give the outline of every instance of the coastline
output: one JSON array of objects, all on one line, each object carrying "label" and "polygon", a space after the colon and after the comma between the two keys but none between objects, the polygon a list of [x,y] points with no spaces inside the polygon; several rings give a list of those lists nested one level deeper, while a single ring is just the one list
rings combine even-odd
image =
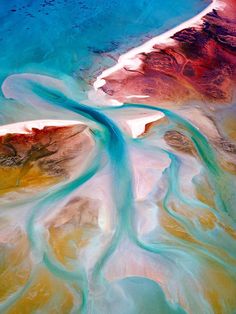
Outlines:
[{"label": "coastline", "polygon": [[138,54],[143,53],[148,53],[154,50],[153,46],[157,44],[174,44],[175,40],[170,37],[181,30],[192,26],[201,25],[202,21],[201,22],[202,17],[203,17],[214,9],[222,9],[225,7],[225,3],[220,0],[213,0],[211,4],[208,5],[205,9],[195,16],[190,19],[171,29],[159,35],[154,37],[143,44],[130,50],[124,54],[123,54],[118,58],[118,62],[113,66],[109,68],[104,70],[97,78],[93,84],[94,89],[97,90],[102,87],[106,83],[105,78],[118,70],[122,69],[125,66],[129,66],[130,69],[134,70],[138,68],[140,64],[140,59],[135,59]]},{"label": "coastline", "polygon": [[46,119],[42,120],[34,120],[15,123],[8,124],[0,126],[0,136],[4,136],[7,134],[27,134],[31,133],[33,128],[40,130],[41,130],[46,127],[63,127],[75,125],[82,124],[80,121],[74,120],[57,120]]}]

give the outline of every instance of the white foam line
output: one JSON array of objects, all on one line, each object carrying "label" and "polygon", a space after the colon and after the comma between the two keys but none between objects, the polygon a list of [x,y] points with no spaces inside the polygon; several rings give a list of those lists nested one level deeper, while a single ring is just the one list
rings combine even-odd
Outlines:
[{"label": "white foam line", "polygon": [[124,97],[129,99],[130,98],[148,98],[151,96],[147,95],[128,95],[130,96],[128,96]]},{"label": "white foam line", "polygon": [[14,133],[21,134],[27,134],[31,132],[33,128],[39,129],[39,130],[44,128],[46,126],[66,126],[73,125],[82,124],[82,123],[76,120],[33,120],[31,121],[27,121],[9,124],[3,125],[0,126],[0,136],[3,136],[7,134],[16,134]]},{"label": "white foam line", "polygon": [[174,39],[169,38],[183,29],[194,26],[202,24],[201,18],[212,11],[214,9],[221,9],[225,7],[225,3],[220,0],[213,0],[211,4],[198,14],[192,18],[186,21],[166,32],[153,38],[145,43],[137,47],[132,49],[126,53],[120,56],[116,65],[107,69],[103,71],[101,75],[99,75],[93,85],[95,90],[97,90],[101,87],[106,83],[105,78],[118,70],[122,69],[123,67],[128,66],[132,69],[137,69],[141,62],[138,58],[134,59],[138,54],[143,53],[147,53],[153,51],[153,46],[160,43],[171,44],[175,43]]}]

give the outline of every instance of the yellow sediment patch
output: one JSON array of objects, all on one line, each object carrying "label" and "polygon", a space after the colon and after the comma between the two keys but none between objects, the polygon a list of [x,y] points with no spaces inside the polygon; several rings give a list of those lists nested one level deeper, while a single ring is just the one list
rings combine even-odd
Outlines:
[{"label": "yellow sediment patch", "polygon": [[42,172],[42,171],[37,165],[33,165],[32,167],[23,173],[24,168],[20,167],[0,167],[0,196],[10,192],[18,191],[22,188],[29,188],[46,187],[51,185],[56,184],[61,180],[61,177],[54,177]]},{"label": "yellow sediment patch", "polygon": [[38,272],[30,288],[26,292],[12,307],[8,312],[8,314],[18,314],[33,313],[37,311],[41,313],[62,313],[60,314],[70,313],[73,306],[73,296],[70,292],[66,285],[59,279],[52,276],[52,274],[42,267]]},{"label": "yellow sediment patch", "polygon": [[69,263],[71,259],[77,259],[77,252],[78,248],[84,247],[88,243],[89,239],[85,234],[85,230],[81,227],[73,228],[68,231],[68,226],[64,225],[64,228],[63,226],[59,228],[51,227],[49,228],[50,236],[49,243],[54,253],[57,260],[67,267],[71,269],[70,263]]},{"label": "yellow sediment patch", "polygon": [[164,229],[168,232],[175,237],[192,242],[196,242],[196,240],[190,235],[189,234],[181,224],[173,218],[166,212],[162,209],[161,208],[159,218],[159,222]]},{"label": "yellow sediment patch", "polygon": [[27,237],[17,229],[14,235],[11,234],[11,242],[5,243],[0,242],[1,248],[1,255],[2,257],[0,263],[0,301],[2,302],[13,293],[25,285],[25,284],[29,278],[31,270],[31,262],[29,258],[29,247]]},{"label": "yellow sediment patch", "polygon": [[204,293],[206,298],[212,306],[215,314],[232,313],[236,306],[236,282],[234,277],[230,274],[222,267],[212,262],[213,263],[209,263],[209,267],[204,271],[201,277],[203,281],[204,289]]},{"label": "yellow sediment patch", "polygon": [[228,116],[224,121],[223,126],[224,131],[225,131],[229,138],[230,139],[234,141],[236,141],[236,117],[233,115],[232,117]]}]

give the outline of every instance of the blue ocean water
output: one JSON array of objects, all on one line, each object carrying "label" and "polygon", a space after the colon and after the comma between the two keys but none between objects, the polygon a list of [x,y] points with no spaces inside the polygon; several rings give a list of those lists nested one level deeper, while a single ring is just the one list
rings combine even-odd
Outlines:
[{"label": "blue ocean water", "polygon": [[125,1],[111,0],[15,0],[8,1],[3,0],[0,4],[0,18],[1,22],[0,39],[1,46],[0,59],[1,66],[0,77],[1,82],[8,75],[25,71],[55,75],[62,73],[75,76],[82,76],[89,79],[94,78],[100,70],[115,63],[111,56],[116,56],[139,44],[147,39],[175,26],[202,11],[210,2],[209,0],[193,0],[189,1],[183,0],[129,0]]}]

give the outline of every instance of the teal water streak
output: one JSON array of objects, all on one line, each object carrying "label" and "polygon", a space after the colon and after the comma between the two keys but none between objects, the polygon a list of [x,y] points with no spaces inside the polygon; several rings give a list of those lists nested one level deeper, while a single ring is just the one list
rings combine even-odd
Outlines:
[{"label": "teal water streak", "polygon": [[[220,167],[211,145],[208,142],[205,136],[199,132],[197,128],[195,127],[189,122],[173,112],[169,110],[157,107],[150,106],[146,105],[132,104],[127,104],[121,107],[124,108],[141,108],[153,110],[162,112],[172,121],[179,124],[187,130],[195,146],[203,164],[209,174],[210,182],[214,188],[216,195],[216,201],[219,210],[228,214],[234,222],[235,217],[234,216],[234,204],[227,202],[227,200],[231,199],[235,200],[234,193],[234,183],[231,177],[225,173],[221,167]],[[223,189],[223,184],[230,188],[228,190]]]},{"label": "teal water streak", "polygon": [[80,286],[78,287],[83,287],[82,292],[82,303],[80,309],[82,313],[84,311],[84,307],[86,295],[87,287],[87,280],[84,272],[81,268],[77,272],[69,271],[63,266],[55,260],[54,256],[51,253],[47,245],[45,249],[45,245],[40,238],[40,235],[38,231],[35,227],[36,220],[46,211],[55,206],[66,196],[82,185],[93,177],[100,167],[100,154],[98,154],[86,171],[78,178],[69,183],[62,186],[56,191],[45,198],[40,202],[32,209],[30,217],[29,217],[26,229],[31,246],[35,254],[42,254],[43,262],[50,272],[51,272],[56,276],[64,280],[71,282],[75,282]]},{"label": "teal water streak", "polygon": [[[157,254],[162,254],[166,258],[171,260],[168,254],[178,254],[184,256],[185,252],[181,252],[181,248],[187,252],[194,249],[194,251],[211,258],[235,274],[233,270],[216,256],[208,254],[206,250],[194,244],[189,244],[183,241],[179,241],[180,246],[175,248],[159,243],[147,244],[140,240],[137,235],[134,224],[134,212],[135,206],[133,192],[132,175],[129,158],[129,151],[125,137],[115,122],[106,115],[103,110],[80,104],[68,98],[60,92],[43,87],[36,83],[29,84],[32,91],[44,101],[53,106],[67,109],[76,113],[80,116],[82,116],[98,125],[101,132],[100,136],[109,159],[109,164],[111,171],[112,193],[117,216],[117,222],[112,240],[98,259],[92,271],[92,277],[91,281],[93,290],[102,290],[108,288],[108,284],[104,278],[103,271],[105,265],[123,239],[128,238],[135,244],[144,250]],[[82,304],[80,310],[85,313],[88,311],[94,313],[94,309],[93,294],[91,294],[90,288],[85,272],[81,269],[76,272],[70,272],[57,262],[50,252],[49,247],[45,246],[43,242],[38,240],[39,232],[35,227],[36,221],[41,215],[97,173],[100,164],[99,159],[82,176],[64,186],[43,200],[33,210],[27,226],[27,232],[33,248],[36,253],[43,253],[43,261],[45,266],[56,276],[70,282],[76,281],[81,289],[82,299]],[[186,130],[195,145],[201,161],[209,176],[210,182],[215,189],[218,195],[217,202],[218,212],[230,215],[230,209],[227,205],[227,195],[221,191],[218,181],[219,177],[223,178],[225,183],[230,184],[230,178],[223,171],[218,164],[213,150],[203,135],[190,123],[171,111],[155,107],[143,105],[129,105],[127,104],[121,107],[109,108],[109,110],[119,110],[129,108],[141,108],[154,110],[163,112],[169,119]],[[168,207],[169,197],[172,195],[181,201],[192,206],[192,201],[180,195],[177,179],[180,164],[177,157],[169,152],[165,151],[171,160],[171,163],[165,174],[168,180],[168,189],[163,204],[166,211],[177,220],[191,233],[197,238],[200,235],[191,229],[191,225],[186,218],[176,214]],[[194,205],[202,205],[199,203],[195,203]],[[96,134],[96,130],[91,131]],[[88,303],[90,307],[88,310]]]}]

